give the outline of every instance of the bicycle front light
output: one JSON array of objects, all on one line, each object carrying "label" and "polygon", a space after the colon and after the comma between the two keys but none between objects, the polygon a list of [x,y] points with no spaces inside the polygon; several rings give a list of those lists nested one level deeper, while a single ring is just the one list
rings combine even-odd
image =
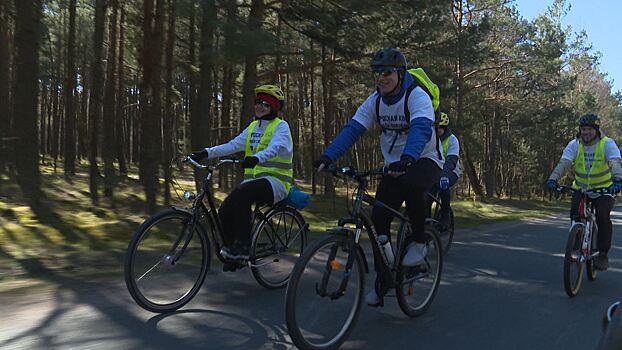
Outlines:
[{"label": "bicycle front light", "polygon": [[196,196],[191,190],[186,190],[183,195],[183,198],[187,200],[194,200]]}]

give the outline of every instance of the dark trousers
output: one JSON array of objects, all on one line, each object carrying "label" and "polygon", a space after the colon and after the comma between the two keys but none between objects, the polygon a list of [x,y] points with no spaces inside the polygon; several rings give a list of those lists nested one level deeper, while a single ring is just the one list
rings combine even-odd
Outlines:
[{"label": "dark trousers", "polygon": [[253,204],[258,205],[271,205],[273,202],[273,191],[269,181],[265,179],[260,179],[242,183],[235,188],[223,202],[218,212],[224,233],[224,241],[225,245],[231,247],[237,239],[243,244],[250,245],[251,236],[252,214],[251,208]]},{"label": "dark trousers", "polygon": [[[424,232],[425,228],[425,221],[427,214],[427,193],[433,185],[438,180],[441,170],[435,162],[429,159],[423,158],[408,168],[407,173],[397,178],[386,175],[379,183],[376,194],[376,199],[382,202],[388,206],[398,211],[404,201],[413,231],[413,237],[415,241],[423,243],[426,241]],[[390,230],[391,222],[394,216],[389,210],[374,205],[372,212],[372,221],[379,235],[386,235],[391,237]],[[379,264],[379,253],[375,244],[372,244],[374,253],[375,265],[377,268]]]},{"label": "dark trousers", "polygon": [[[441,215],[448,215],[450,207],[451,199],[451,187],[458,181],[458,176],[452,171],[449,176],[449,189],[441,190],[438,182],[434,184],[430,192],[434,196],[438,195],[441,202]],[[428,214],[431,218],[432,213],[430,212],[432,203],[431,198],[429,201]]]},{"label": "dark trousers", "polygon": [[[610,213],[614,205],[614,197],[603,195],[591,200],[592,201],[596,211],[596,220],[598,228],[597,243],[598,250],[601,252],[607,253],[611,247],[612,233],[612,223],[610,217]],[[571,202],[570,219],[578,218],[579,205],[582,195],[581,193],[574,193]]]}]

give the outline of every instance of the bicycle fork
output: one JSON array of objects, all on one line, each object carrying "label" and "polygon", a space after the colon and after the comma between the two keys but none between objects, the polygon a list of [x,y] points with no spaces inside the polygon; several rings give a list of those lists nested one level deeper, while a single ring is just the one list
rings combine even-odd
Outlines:
[{"label": "bicycle fork", "polygon": [[[316,284],[315,286],[317,294],[321,297],[328,297],[333,300],[335,300],[345,295],[345,293],[354,262],[358,253],[357,248],[357,242],[354,240],[349,240],[347,248],[348,256],[345,266],[335,259],[337,253],[340,247],[339,245],[332,245],[324,270],[320,284],[321,285]],[[341,281],[337,290],[333,292],[328,292],[327,289],[328,283],[334,270],[343,270]],[[360,229],[357,229],[357,238],[360,233]]]}]

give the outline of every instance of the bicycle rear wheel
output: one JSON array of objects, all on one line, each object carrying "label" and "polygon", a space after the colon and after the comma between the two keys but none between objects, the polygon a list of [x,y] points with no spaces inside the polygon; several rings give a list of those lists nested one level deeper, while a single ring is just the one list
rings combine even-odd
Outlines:
[{"label": "bicycle rear wheel", "polygon": [[[341,236],[331,236],[317,242],[305,250],[293,270],[286,292],[286,323],[288,331],[294,344],[301,349],[336,349],[347,339],[358,317],[363,297],[365,273],[365,266],[361,255],[358,249],[350,250],[351,239]],[[348,259],[352,259],[352,269],[347,273],[346,267]]]},{"label": "bicycle rear wheel", "polygon": [[581,249],[581,242],[583,235],[583,225],[575,225],[569,234],[566,244],[563,273],[564,281],[564,288],[568,296],[572,297],[576,296],[580,288],[582,282],[585,266],[581,261],[582,254]]},{"label": "bicycle rear wheel", "polygon": [[250,257],[252,274],[259,283],[266,288],[271,289],[286,287],[291,272],[296,262],[300,256],[306,244],[307,225],[299,212],[290,207],[280,206],[267,213],[264,220],[259,221],[254,231]]},{"label": "bicycle rear wheel", "polygon": [[[187,304],[198,292],[206,276],[210,259],[209,241],[200,226],[196,225],[194,232],[190,232],[190,214],[173,210],[168,210],[152,217],[147,220],[138,228],[128,246],[125,261],[124,272],[126,285],[131,295],[138,305],[149,311],[160,313],[171,312]],[[190,234],[190,240],[182,255],[177,258]]]},{"label": "bicycle rear wheel", "polygon": [[[449,222],[447,226],[444,230],[440,230],[440,224],[439,227],[438,232],[443,254],[444,255],[449,251],[451,244],[453,240],[454,232],[454,214],[452,209],[450,207],[449,212]],[[435,219],[438,222],[440,222],[440,209],[436,210]]]},{"label": "bicycle rear wheel", "polygon": [[404,313],[410,317],[416,317],[425,313],[432,303],[439,286],[441,278],[442,266],[443,261],[441,244],[437,230],[431,225],[427,225],[425,232],[427,239],[427,254],[423,264],[412,267],[405,267],[401,266],[401,262],[406,254],[406,249],[401,256],[396,281],[396,294],[399,306]]}]

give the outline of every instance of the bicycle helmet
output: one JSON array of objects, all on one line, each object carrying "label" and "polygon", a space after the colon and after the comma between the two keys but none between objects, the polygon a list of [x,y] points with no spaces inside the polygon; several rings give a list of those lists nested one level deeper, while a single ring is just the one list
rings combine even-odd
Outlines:
[{"label": "bicycle helmet", "polygon": [[590,113],[587,113],[580,117],[579,122],[579,127],[588,126],[595,128],[595,129],[599,129],[600,123],[600,119],[598,115]]},{"label": "bicycle helmet", "polygon": [[374,56],[371,63],[371,67],[372,71],[388,67],[400,68],[406,70],[407,66],[407,62],[405,56],[398,50],[394,48],[384,48],[377,51]]},{"label": "bicycle helmet", "polygon": [[448,127],[449,125],[449,118],[447,114],[443,112],[442,111],[440,115],[440,119],[438,125],[438,126],[443,127]]},{"label": "bicycle helmet", "polygon": [[281,109],[284,104],[284,95],[282,90],[279,86],[273,85],[262,85],[255,88],[256,98],[267,102],[270,104],[273,110],[277,111],[281,110]]}]

